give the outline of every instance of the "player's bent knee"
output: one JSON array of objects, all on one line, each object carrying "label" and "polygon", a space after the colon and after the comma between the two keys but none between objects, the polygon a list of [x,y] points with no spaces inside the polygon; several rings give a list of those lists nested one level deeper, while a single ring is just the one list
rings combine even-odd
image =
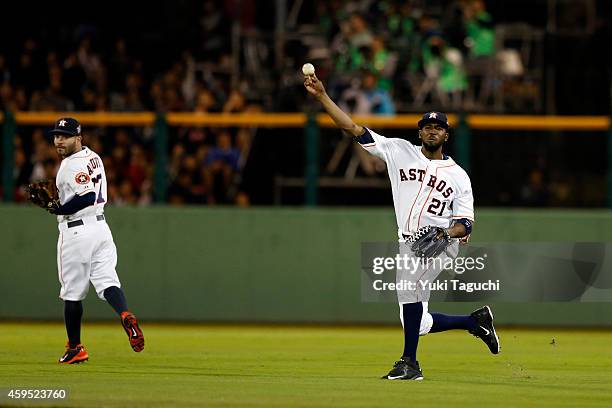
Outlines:
[{"label": "player's bent knee", "polygon": [[433,318],[432,316],[429,312],[425,312],[422,317],[421,322],[419,334],[421,336],[428,334],[431,329],[433,325]]},{"label": "player's bent knee", "polygon": [[118,282],[116,283],[108,284],[108,286],[102,286],[98,288],[98,287],[95,288],[97,294],[100,299],[105,301],[107,300],[105,294],[106,290],[110,288],[115,287],[119,288],[121,287],[119,283]]},{"label": "player's bent knee", "polygon": [[[423,336],[429,333],[433,325],[433,319],[432,315],[428,311],[428,302],[422,302],[423,306],[423,312],[420,325],[419,332],[419,336]],[[399,312],[400,319],[402,326],[404,325],[403,314],[403,303],[400,303],[399,306],[400,314]]]}]

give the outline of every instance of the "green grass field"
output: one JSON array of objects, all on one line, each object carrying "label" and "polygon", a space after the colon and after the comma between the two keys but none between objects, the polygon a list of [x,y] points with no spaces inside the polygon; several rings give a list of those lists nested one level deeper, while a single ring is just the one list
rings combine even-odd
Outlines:
[{"label": "green grass field", "polygon": [[[612,407],[612,332],[546,329],[538,330],[501,329],[502,354],[492,356],[481,341],[461,331],[432,334],[421,338],[419,359],[426,378],[423,382],[379,380],[401,354],[402,338],[400,328],[214,326],[143,324],[146,341],[145,351],[139,354],[132,352],[120,324],[84,324],[83,341],[90,353],[90,361],[79,365],[61,366],[56,363],[63,351],[65,337],[63,324],[28,324],[0,323],[0,388],[70,388],[69,400],[53,406],[147,406],[277,406],[282,407],[305,406],[398,406],[423,408],[447,406],[540,407]],[[0,399],[0,406],[20,405]]]}]

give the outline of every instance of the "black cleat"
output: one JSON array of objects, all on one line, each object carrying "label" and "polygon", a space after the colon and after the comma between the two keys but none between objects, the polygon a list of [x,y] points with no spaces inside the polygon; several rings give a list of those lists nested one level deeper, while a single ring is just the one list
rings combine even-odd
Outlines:
[{"label": "black cleat", "polygon": [[473,312],[470,316],[474,318],[479,326],[474,329],[468,331],[473,335],[481,339],[488,347],[492,354],[498,354],[500,350],[499,338],[498,337],[493,324],[493,315],[488,305],[483,307]]},{"label": "black cleat", "polygon": [[413,362],[407,357],[402,357],[400,360],[395,362],[392,370],[386,375],[382,377],[382,379],[397,380],[415,380],[419,381],[424,379],[423,375],[419,365],[418,361]]}]

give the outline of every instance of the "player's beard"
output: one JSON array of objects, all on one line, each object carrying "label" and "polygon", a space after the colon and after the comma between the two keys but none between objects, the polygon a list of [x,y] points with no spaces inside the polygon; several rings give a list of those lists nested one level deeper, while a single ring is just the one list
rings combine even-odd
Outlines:
[{"label": "player's beard", "polygon": [[429,141],[422,140],[423,147],[428,151],[432,153],[436,152],[437,151],[444,145],[445,141],[443,140],[437,143],[427,142]]},{"label": "player's beard", "polygon": [[64,143],[62,148],[60,150],[60,148],[56,146],[56,150],[59,155],[63,158],[67,157],[71,155],[76,151],[77,145],[76,136],[71,143],[64,142],[66,143]]}]

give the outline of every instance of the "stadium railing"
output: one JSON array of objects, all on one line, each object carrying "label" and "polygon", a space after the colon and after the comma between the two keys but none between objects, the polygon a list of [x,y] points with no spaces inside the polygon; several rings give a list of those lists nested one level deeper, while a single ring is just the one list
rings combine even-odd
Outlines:
[{"label": "stadium railing", "polygon": [[[85,125],[125,126],[153,126],[155,138],[155,186],[167,186],[166,164],[167,166],[168,126],[242,127],[266,127],[303,128],[305,137],[305,205],[317,205],[319,128],[335,126],[328,115],[320,113],[239,113],[235,114],[213,113],[208,114],[175,112],[162,113],[144,112],[134,113],[102,112],[6,112],[0,113],[0,123],[2,123],[2,145],[3,157],[2,164],[4,202],[13,202],[13,193],[14,136],[19,125],[49,126],[59,117],[63,115],[76,117]],[[515,130],[607,132],[607,148],[608,166],[606,175],[607,195],[607,206],[612,209],[612,135],[611,118],[607,116],[555,116],[451,114],[449,120],[456,136],[454,140],[455,158],[468,172],[470,167],[470,142],[472,130]],[[403,114],[392,116],[354,116],[354,120],[358,123],[375,128],[414,128],[421,116],[414,114]],[[165,202],[165,188],[155,188],[155,202]]]}]

